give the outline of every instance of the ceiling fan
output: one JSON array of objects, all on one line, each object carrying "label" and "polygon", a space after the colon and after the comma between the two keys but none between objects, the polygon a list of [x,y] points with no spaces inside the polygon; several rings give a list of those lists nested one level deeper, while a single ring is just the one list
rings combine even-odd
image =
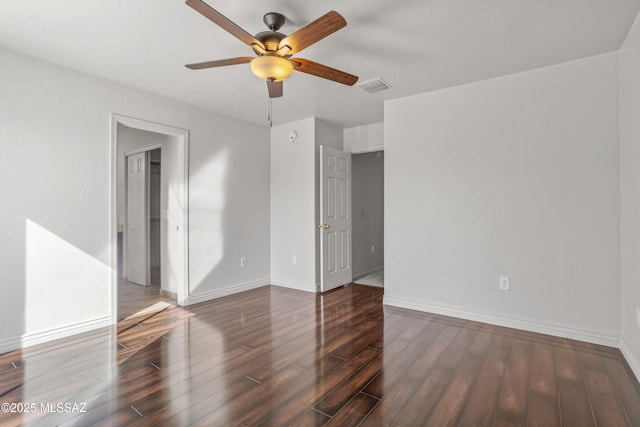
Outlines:
[{"label": "ceiling fan", "polygon": [[346,26],[346,20],[337,12],[331,11],[288,36],[277,31],[285,23],[285,18],[281,13],[270,12],[264,15],[263,21],[269,29],[253,36],[201,0],[186,0],[186,4],[252,48],[258,57],[239,57],[189,64],[185,66],[190,69],[195,70],[231,65],[249,63],[254,74],[260,78],[266,80],[270,98],[282,97],[283,93],[283,81],[291,75],[294,69],[298,71],[347,85],[351,86],[358,80],[357,76],[302,58],[290,58],[295,54]]}]

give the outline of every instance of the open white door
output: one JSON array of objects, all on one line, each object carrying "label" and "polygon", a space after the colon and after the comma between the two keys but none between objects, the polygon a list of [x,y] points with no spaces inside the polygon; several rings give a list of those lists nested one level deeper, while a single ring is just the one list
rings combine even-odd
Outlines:
[{"label": "open white door", "polygon": [[128,281],[147,286],[147,223],[146,218],[147,206],[146,202],[147,198],[147,194],[146,190],[147,186],[146,172],[147,168],[146,152],[127,156],[127,180],[128,184],[127,189],[127,275]]},{"label": "open white door", "polygon": [[324,292],[348,283],[352,282],[351,239],[351,154],[330,147],[320,146],[320,216],[321,222],[319,226],[321,235],[320,242],[321,265],[320,290]]}]

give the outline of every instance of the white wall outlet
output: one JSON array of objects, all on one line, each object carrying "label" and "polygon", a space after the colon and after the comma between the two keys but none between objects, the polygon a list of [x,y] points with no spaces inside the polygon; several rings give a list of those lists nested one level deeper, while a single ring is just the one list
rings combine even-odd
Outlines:
[{"label": "white wall outlet", "polygon": [[246,267],[247,265],[247,258],[245,257],[241,257],[240,262],[240,266],[242,267]]},{"label": "white wall outlet", "polygon": [[298,257],[294,256],[292,258],[292,264],[295,265],[297,264],[297,258]]},{"label": "white wall outlet", "polygon": [[371,248],[371,254],[374,254],[375,252],[375,245],[372,245]]},{"label": "white wall outlet", "polygon": [[640,327],[640,308],[637,307],[636,310],[636,322],[638,327]]},{"label": "white wall outlet", "polygon": [[505,276],[501,276],[499,279],[499,289],[502,290],[510,290],[510,278]]}]

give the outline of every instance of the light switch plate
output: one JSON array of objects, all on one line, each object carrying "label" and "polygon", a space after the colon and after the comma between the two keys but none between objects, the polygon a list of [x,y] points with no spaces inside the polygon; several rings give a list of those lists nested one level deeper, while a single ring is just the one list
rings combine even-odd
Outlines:
[{"label": "light switch plate", "polygon": [[501,276],[499,279],[499,289],[502,290],[510,290],[510,278],[505,276]]}]

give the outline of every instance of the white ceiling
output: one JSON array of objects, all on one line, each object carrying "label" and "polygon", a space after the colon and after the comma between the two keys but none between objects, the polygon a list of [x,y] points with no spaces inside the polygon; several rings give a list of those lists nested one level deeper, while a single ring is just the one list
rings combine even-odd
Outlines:
[{"label": "white ceiling", "polygon": [[[330,10],[336,10],[346,18],[348,26],[296,55],[358,75],[362,82],[379,76],[391,84],[392,89],[373,94],[298,72],[284,83],[284,97],[273,101],[274,124],[315,116],[346,127],[383,121],[383,101],[563,62],[619,49],[640,8],[640,0],[370,0],[302,2],[293,0],[274,0],[255,2],[244,0],[206,0],[214,8],[252,34],[266,30],[261,17],[268,11],[282,12],[289,20],[280,31],[289,34]],[[253,54],[250,48],[178,0],[0,0],[0,45],[59,64],[255,123],[266,124],[268,105],[266,84],[252,75],[248,64],[198,71],[187,70],[183,64]]]}]

